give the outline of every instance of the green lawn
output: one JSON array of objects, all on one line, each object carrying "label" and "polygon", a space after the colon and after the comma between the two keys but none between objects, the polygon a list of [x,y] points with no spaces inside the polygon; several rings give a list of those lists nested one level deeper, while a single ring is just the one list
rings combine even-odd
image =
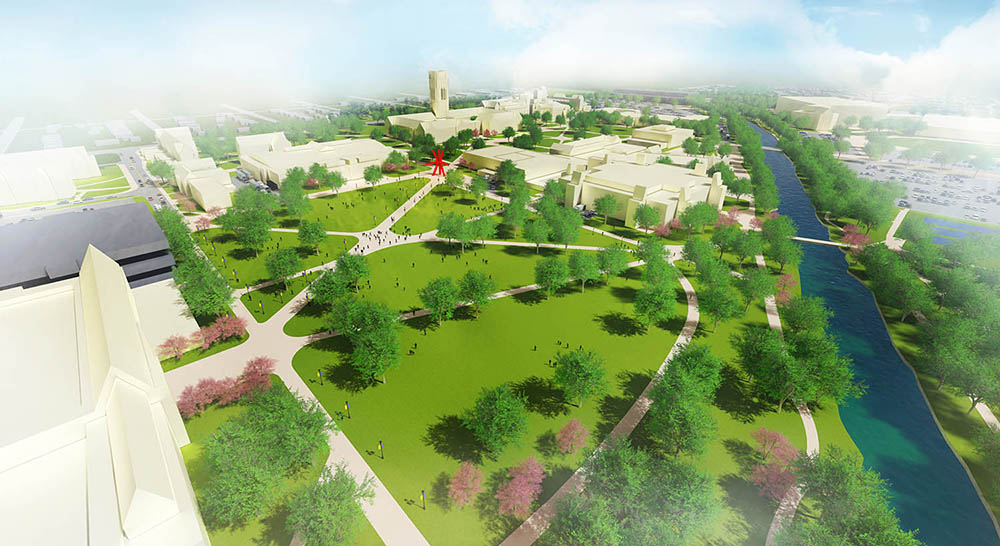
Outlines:
[{"label": "green lawn", "polygon": [[78,179],[74,180],[74,185],[79,188],[80,187],[95,183],[99,183],[123,177],[123,173],[118,165],[108,165],[100,167],[101,175],[93,177]]},{"label": "green lawn", "polygon": [[421,199],[419,203],[403,215],[391,228],[393,232],[400,234],[414,234],[423,233],[437,229],[438,222],[442,214],[455,212],[466,218],[470,218],[504,208],[502,202],[483,197],[477,202],[471,192],[463,189],[453,189],[445,185],[439,185]]},{"label": "green lawn", "polygon": [[[829,228],[831,241],[840,242],[843,236],[843,228],[848,224],[858,225],[856,220],[845,217],[839,218],[831,218],[831,222],[826,224]],[[899,207],[893,206],[894,213],[891,219],[877,226],[868,233],[869,237],[872,242],[884,242],[892,221],[901,209]],[[861,232],[865,232],[865,227],[858,226]],[[912,211],[906,215],[909,216],[915,212]]]},{"label": "green lawn", "polygon": [[968,153],[974,156],[977,149],[984,149],[994,155],[1000,155],[1000,146],[994,146],[947,141],[914,137],[889,137],[890,142],[897,146],[910,148],[916,145],[924,145],[933,152],[944,151],[955,152],[961,154]]},{"label": "green lawn", "polygon": [[93,198],[120,193],[129,189],[126,187],[119,187],[117,188],[92,191],[88,191],[83,194],[80,198]]},{"label": "green lawn", "polygon": [[[535,262],[547,256],[564,256],[563,251],[552,249],[542,249],[538,255],[533,248],[472,245],[461,255],[457,245],[440,242],[428,242],[397,246],[368,255],[371,272],[371,288],[366,281],[360,290],[360,295],[402,311],[423,308],[417,292],[431,280],[441,276],[450,276],[456,281],[469,270],[483,271],[490,275],[500,290],[533,284]],[[310,303],[284,326],[284,332],[294,336],[304,336],[322,330],[322,316],[326,311],[322,306]]]},{"label": "green lawn", "polygon": [[[297,352],[292,365],[331,414],[335,416],[345,433],[431,544],[465,544],[496,544],[519,523],[516,519],[498,516],[494,494],[509,468],[530,455],[542,461],[547,471],[540,502],[548,498],[582,462],[585,453],[565,457],[553,449],[553,436],[570,418],[579,418],[592,433],[591,447],[606,436],[642,390],[667,353],[684,321],[680,318],[645,330],[631,320],[631,301],[640,284],[618,278],[608,286],[589,287],[581,294],[577,285],[545,301],[536,294],[494,301],[475,321],[463,312],[458,319],[425,330],[420,319],[402,327],[401,344],[406,353],[416,344],[415,354],[405,354],[400,368],[387,374],[387,384],[364,386],[347,362],[349,347],[341,337],[319,341]],[[519,446],[510,446],[494,461],[480,453],[476,443],[460,422],[459,416],[472,406],[481,388],[510,382],[529,399],[528,429]],[[584,403],[581,409],[566,403],[549,381],[554,370],[547,364],[562,348],[583,346],[599,353],[607,360],[608,394]],[[447,480],[462,460],[479,460],[484,471],[486,488],[474,505],[457,510],[446,503]],[[321,367],[327,380],[322,386],[313,378]],[[350,402],[352,419],[342,415],[345,400]],[[427,491],[427,510],[421,508],[420,490]],[[384,442],[384,460],[377,453],[378,441]],[[677,302],[679,318],[684,306]]]},{"label": "green lawn", "polygon": [[178,368],[241,344],[250,337],[245,333],[243,336],[231,338],[223,341],[217,342],[206,350],[203,350],[199,347],[191,349],[184,353],[180,359],[170,358],[161,360],[161,366],[164,372]]},{"label": "green lawn", "polygon": [[[367,231],[377,225],[428,182],[427,178],[415,178],[341,193],[312,199],[312,210],[304,216],[305,220],[322,222],[328,231],[353,232]],[[279,227],[294,228],[298,226],[298,219],[286,216],[282,209],[276,215]]]},{"label": "green lawn", "polygon": [[96,161],[99,165],[115,164],[121,161],[121,156],[117,153],[103,153],[101,154],[97,154],[94,156]]},{"label": "green lawn", "polygon": [[258,323],[264,322],[271,318],[276,312],[320,275],[318,271],[305,275],[295,277],[287,281],[288,289],[282,284],[274,284],[242,295],[240,299]]},{"label": "green lawn", "polygon": [[[991,224],[987,223],[924,212],[911,210],[904,219],[899,231],[903,231],[903,226],[916,222],[923,223],[925,218],[934,218],[971,226],[976,226],[984,228],[1000,229],[1000,225]],[[954,227],[947,227],[948,230],[965,231],[960,228]],[[947,238],[952,238],[945,235],[936,234],[937,236]],[[978,235],[978,232],[970,232]]]},{"label": "green lawn", "polygon": [[[286,247],[297,248],[302,259],[303,269],[314,267],[334,260],[343,251],[349,250],[357,241],[355,237],[345,236],[329,235],[326,241],[320,245],[318,254],[307,248],[299,247],[298,233],[272,231],[268,248],[256,255],[253,251],[240,246],[233,235],[218,228],[214,228],[192,234],[195,242],[200,245],[209,259],[233,287],[238,288],[259,284],[271,280],[265,265],[266,257],[277,248]],[[234,269],[237,277],[233,275]]]},{"label": "green lawn", "polygon": [[84,187],[79,187],[78,189],[87,191],[100,189],[113,188],[118,188],[125,189],[129,187],[128,181],[123,177],[118,177],[120,178],[89,184]]},{"label": "green lawn", "polygon": [[[600,247],[611,246],[623,246],[631,248],[633,245],[581,227],[579,231],[579,237],[570,245],[587,246],[596,246]],[[518,230],[516,238],[511,229],[502,224],[502,218],[499,216],[495,216],[498,226],[494,240],[508,241],[529,242],[524,238],[524,229]],[[533,214],[532,219],[541,215]],[[605,231],[614,232],[609,229]],[[602,226],[598,229],[604,229]]]},{"label": "green lawn", "polygon": [[411,174],[418,173],[430,170],[432,168],[424,164],[416,163],[411,163],[411,168],[407,170],[400,170],[395,172],[389,173],[385,173],[385,177],[391,177],[396,178]]},{"label": "green lawn", "polygon": [[[314,456],[312,466],[285,480],[284,485],[286,493],[277,506],[260,518],[237,528],[208,528],[209,538],[214,546],[244,546],[249,544],[275,546],[286,546],[291,543],[292,535],[284,528],[287,511],[285,504],[291,493],[305,484],[316,480],[329,454],[329,447],[323,446]],[[201,503],[201,491],[207,487],[210,479],[206,463],[201,459],[201,452],[205,442],[223,422],[238,416],[245,411],[246,407],[237,404],[225,407],[210,407],[204,413],[185,422],[185,427],[191,440],[190,444],[180,449],[196,495]],[[369,523],[365,520],[354,538],[359,545],[378,545],[383,544]],[[286,388],[277,376],[272,376],[273,388]]]},{"label": "green lawn", "polygon": [[543,137],[554,137],[559,136],[564,132],[560,130],[551,130],[549,131],[543,131],[542,133]]},{"label": "green lawn", "polygon": [[[702,316],[693,342],[710,344],[713,353],[726,361],[722,384],[710,409],[717,424],[716,435],[705,454],[697,458],[701,467],[717,478],[720,497],[726,507],[708,535],[699,539],[698,544],[725,545],[758,545],[763,543],[778,504],[760,496],[756,487],[748,479],[754,463],[753,452],[756,445],[750,433],[762,427],[781,432],[799,449],[806,449],[804,426],[796,410],[787,404],[781,413],[777,413],[777,405],[754,396],[750,379],[736,359],[736,351],[731,347],[730,336],[750,325],[768,325],[763,302],[752,304],[747,314],[741,319],[719,324],[715,332],[710,318]],[[841,421],[837,405],[832,402],[810,407],[816,423],[821,447],[835,445],[859,453]],[[640,446],[649,436],[641,422],[633,437]],[[682,261],[677,264],[689,278],[694,276],[692,265]],[[701,289],[698,280],[691,279],[696,291]],[[800,507],[800,512],[807,511],[808,507]]]},{"label": "green lawn", "polygon": [[217,167],[228,170],[229,169],[237,169],[241,164],[237,161],[226,161],[218,164],[217,163]]}]

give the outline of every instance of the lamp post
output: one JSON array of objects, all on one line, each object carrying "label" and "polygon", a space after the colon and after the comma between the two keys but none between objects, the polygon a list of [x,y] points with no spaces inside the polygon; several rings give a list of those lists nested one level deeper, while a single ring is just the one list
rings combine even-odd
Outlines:
[{"label": "lamp post", "polygon": [[379,448],[380,458],[384,460],[384,452],[383,443],[380,439],[379,442]]},{"label": "lamp post", "polygon": [[352,418],[351,417],[350,406],[349,401],[345,401],[345,407],[347,414],[348,419]]},{"label": "lamp post", "polygon": [[422,499],[423,510],[426,510],[426,497],[425,490],[422,489],[421,491],[421,495]]}]

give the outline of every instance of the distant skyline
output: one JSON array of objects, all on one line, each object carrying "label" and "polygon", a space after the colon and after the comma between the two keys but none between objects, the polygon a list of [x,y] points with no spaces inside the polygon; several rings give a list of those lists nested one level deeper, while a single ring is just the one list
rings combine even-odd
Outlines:
[{"label": "distant skyline", "polygon": [[0,7],[0,116],[38,109],[71,112],[86,118],[89,111],[137,107],[163,112],[202,107],[213,109],[222,101],[255,104],[403,91],[425,93],[427,69],[447,69],[453,89],[546,85],[550,87],[675,87],[716,83],[820,87],[944,96],[1000,97],[1000,7],[997,2],[942,2],[903,0],[821,2],[816,0],[741,1],[723,0],[701,5],[683,1],[552,1],[508,0],[427,3],[308,0],[286,4],[250,1],[199,2],[188,0],[142,4],[115,2],[70,3],[43,0]]}]

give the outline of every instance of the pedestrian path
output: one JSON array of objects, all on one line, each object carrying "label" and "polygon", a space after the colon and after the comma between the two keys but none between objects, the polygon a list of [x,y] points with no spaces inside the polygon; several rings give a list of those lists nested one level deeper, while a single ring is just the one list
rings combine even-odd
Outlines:
[{"label": "pedestrian path", "polygon": [[910,209],[908,208],[902,208],[897,214],[892,223],[886,235],[885,244],[889,249],[899,251],[901,250],[905,240],[895,237],[895,234],[905,218]]}]

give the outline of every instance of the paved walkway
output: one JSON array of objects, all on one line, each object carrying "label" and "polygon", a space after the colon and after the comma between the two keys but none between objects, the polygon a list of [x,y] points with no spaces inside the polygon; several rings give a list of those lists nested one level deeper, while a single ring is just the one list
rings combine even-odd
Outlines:
[{"label": "paved walkway", "polygon": [[791,238],[796,241],[801,242],[815,244],[845,248],[849,248],[849,245],[839,242],[819,240],[810,238],[796,236]]},{"label": "paved walkway", "polygon": [[[696,294],[691,284],[684,276],[679,279],[687,297],[688,305],[686,322],[679,335],[655,375],[627,412],[597,449],[605,449],[610,441],[629,435],[648,411],[651,404],[649,393],[666,369],[670,360],[682,346],[688,343],[694,335],[699,319]],[[568,495],[578,495],[584,488],[584,470],[581,466],[549,499],[502,542],[500,546],[527,546],[533,544],[547,528],[556,510],[559,501]],[[675,247],[671,249],[671,261],[679,256],[680,248]]]},{"label": "paved walkway", "polygon": [[905,241],[904,239],[896,238],[895,234],[909,211],[909,208],[902,208],[895,217],[886,235],[885,243],[888,248],[892,250],[900,251]]}]

